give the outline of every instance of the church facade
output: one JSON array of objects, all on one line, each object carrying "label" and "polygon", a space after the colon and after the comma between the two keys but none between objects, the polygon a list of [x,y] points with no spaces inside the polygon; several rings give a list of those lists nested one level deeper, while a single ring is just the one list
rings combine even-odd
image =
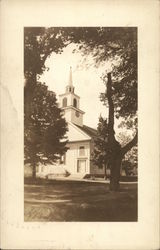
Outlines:
[{"label": "church facade", "polygon": [[[62,169],[64,169],[72,175],[82,176],[82,177],[88,174],[103,174],[104,170],[99,168],[92,163],[91,159],[91,155],[93,150],[94,144],[94,139],[97,134],[96,130],[83,124],[83,117],[85,112],[80,109],[80,97],[75,93],[75,89],[73,85],[72,78],[72,69],[70,68],[69,80],[65,90],[64,94],[59,95],[59,106],[62,110],[64,116],[68,124],[68,130],[67,134],[68,140],[68,145],[67,143],[68,150],[62,158],[56,165]],[[40,166],[38,169],[38,174],[50,174],[54,173],[54,166],[48,166],[44,168]]]}]

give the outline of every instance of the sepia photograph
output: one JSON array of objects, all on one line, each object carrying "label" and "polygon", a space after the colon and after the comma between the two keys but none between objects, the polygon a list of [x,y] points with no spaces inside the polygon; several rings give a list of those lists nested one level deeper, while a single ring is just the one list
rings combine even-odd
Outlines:
[{"label": "sepia photograph", "polygon": [[136,1],[118,0],[85,1],[61,0],[39,0],[35,1],[4,0],[0,2],[0,35],[1,127],[1,212],[0,249],[77,249],[142,250],[159,249],[160,244],[159,231],[159,189],[159,68],[159,1],[141,0]]},{"label": "sepia photograph", "polygon": [[137,74],[138,70],[137,59],[138,54],[137,45],[137,27],[97,27],[24,27],[24,77],[25,81],[24,90],[24,222],[134,222],[138,221],[138,146],[137,142],[138,134],[138,108],[137,93],[138,83]]}]

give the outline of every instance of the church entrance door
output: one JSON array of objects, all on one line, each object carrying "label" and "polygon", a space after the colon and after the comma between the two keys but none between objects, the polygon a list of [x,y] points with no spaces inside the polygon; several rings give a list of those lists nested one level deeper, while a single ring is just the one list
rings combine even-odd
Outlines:
[{"label": "church entrance door", "polygon": [[78,160],[77,163],[77,172],[80,173],[85,173],[86,171],[86,160],[82,159],[80,160]]}]

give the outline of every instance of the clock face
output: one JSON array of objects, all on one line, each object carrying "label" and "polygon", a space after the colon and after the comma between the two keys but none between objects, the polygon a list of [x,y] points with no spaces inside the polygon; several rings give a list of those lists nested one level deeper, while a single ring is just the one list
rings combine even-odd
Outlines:
[{"label": "clock face", "polygon": [[78,111],[75,112],[76,117],[79,117],[80,115]]}]

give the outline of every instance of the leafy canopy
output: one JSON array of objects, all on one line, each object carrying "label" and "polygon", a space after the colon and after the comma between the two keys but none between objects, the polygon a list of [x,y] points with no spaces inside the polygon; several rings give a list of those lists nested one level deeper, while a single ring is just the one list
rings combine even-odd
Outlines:
[{"label": "leafy canopy", "polygon": [[[66,146],[67,141],[65,135],[67,129],[67,125],[64,118],[62,118],[61,111],[58,107],[56,97],[54,92],[48,90],[46,84],[37,83],[32,93],[32,99],[30,99],[29,107],[28,104],[24,106],[25,110],[24,111],[25,116],[24,119],[24,139],[25,151],[24,149],[25,157],[25,162],[34,165],[38,165],[39,162],[44,164],[51,163],[55,162],[58,158],[65,153],[67,149]],[[25,92],[24,102],[26,103],[27,92]],[[29,91],[29,89],[26,90]]]},{"label": "leafy canopy", "polygon": [[93,163],[99,167],[100,168],[107,167],[109,169],[111,161],[113,160],[111,159],[116,157],[116,152],[118,152],[119,148],[119,143],[115,141],[114,142],[114,148],[111,142],[109,142],[109,133],[108,120],[103,118],[101,115],[99,118],[98,128],[97,126],[97,135],[94,140],[94,148],[91,159]]},{"label": "leafy canopy", "polygon": [[[106,62],[110,61],[112,68],[113,96],[114,105],[116,113],[117,118],[120,116],[124,118],[127,122],[128,126],[132,125],[136,126],[137,122],[137,60],[137,27],[85,27],[79,28],[66,28],[71,40],[77,44],[77,50],[82,52],[84,56],[90,55],[94,58],[95,66],[99,67],[100,63],[101,64],[105,65]],[[101,96],[101,100],[107,105],[107,97],[105,92]],[[106,84],[107,76],[107,70],[102,77],[103,82]],[[128,123],[131,119],[133,120],[133,124]]]},{"label": "leafy canopy", "polygon": [[64,47],[67,46],[68,42],[65,35],[64,34],[64,30],[61,28],[57,27],[53,28],[37,27],[25,27],[24,30],[24,75],[26,80],[30,78],[34,78],[36,74],[37,75],[41,75],[46,68],[45,67],[45,62],[48,56],[53,52],[58,53],[62,53]]},{"label": "leafy canopy", "polygon": [[45,60],[53,51],[56,53],[61,53],[63,48],[68,44],[63,37],[63,31],[59,28],[28,27],[24,27],[24,75],[25,79],[24,98],[24,130],[25,162],[34,166],[40,163],[46,164],[55,162],[67,149],[66,146],[67,141],[65,136],[67,129],[67,125],[61,114],[61,111],[58,107],[55,93],[48,90],[46,85],[38,82],[38,75],[41,75],[45,69]]}]

